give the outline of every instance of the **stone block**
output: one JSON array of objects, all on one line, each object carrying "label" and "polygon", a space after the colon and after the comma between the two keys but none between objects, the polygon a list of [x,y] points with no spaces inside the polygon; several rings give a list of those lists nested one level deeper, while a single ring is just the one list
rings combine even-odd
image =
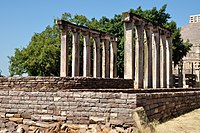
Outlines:
[{"label": "stone block", "polygon": [[14,114],[12,114],[6,113],[6,118],[9,118],[14,117]]},{"label": "stone block", "polygon": [[41,116],[36,114],[32,115],[31,116],[31,120],[36,121],[41,120]]},{"label": "stone block", "polygon": [[10,117],[9,120],[15,122],[19,124],[22,124],[23,122],[23,118],[18,118]]},{"label": "stone block", "polygon": [[53,116],[51,115],[41,115],[41,120],[44,121],[49,122],[53,120]]},{"label": "stone block", "polygon": [[45,122],[37,121],[35,124],[36,126],[44,128],[49,128],[50,126],[51,125],[47,122]]},{"label": "stone block", "polygon": [[31,126],[35,126],[36,124],[36,122],[31,120],[32,119],[23,119],[23,124]]},{"label": "stone block", "polygon": [[55,121],[66,121],[67,119],[67,117],[65,116],[52,116],[52,120]]},{"label": "stone block", "polygon": [[20,118],[21,116],[21,114],[14,114],[15,119],[16,118]]},{"label": "stone block", "polygon": [[0,112],[0,116],[1,118],[5,118],[6,116],[6,114],[2,112]]},{"label": "stone block", "polygon": [[91,124],[95,124],[99,123],[104,124],[106,123],[107,117],[100,117],[90,116],[89,119],[89,123]]}]

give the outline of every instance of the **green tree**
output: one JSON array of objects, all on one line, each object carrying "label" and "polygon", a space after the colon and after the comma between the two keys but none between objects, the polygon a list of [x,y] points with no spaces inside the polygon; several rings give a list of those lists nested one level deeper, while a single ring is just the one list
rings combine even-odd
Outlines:
[{"label": "green tree", "polygon": [[[48,26],[42,33],[35,33],[32,38],[29,44],[26,48],[19,49],[15,49],[15,53],[14,56],[9,57],[10,61],[10,66],[9,68],[11,76],[16,75],[21,75],[24,73],[28,73],[28,75],[38,75],[45,76],[52,75],[59,76],[60,64],[60,31],[57,29],[55,23],[52,27]],[[104,16],[98,20],[94,18],[90,20],[86,17],[82,15],[75,15],[73,16],[69,13],[64,13],[61,18],[68,21],[72,22],[76,24],[86,26],[90,28],[96,29],[114,34],[118,39],[117,64],[119,77],[123,77],[124,65],[124,32],[122,18],[121,14],[116,15],[112,18],[108,18]],[[185,44],[181,38],[180,29],[176,25],[174,21],[169,22],[170,14],[166,13],[166,9],[167,5],[163,5],[158,11],[156,7],[154,7],[150,10],[142,10],[141,6],[135,10],[130,8],[130,12],[140,15],[145,18],[150,20],[153,22],[171,29],[172,33],[173,41],[173,59],[176,66],[180,60],[185,56],[190,49],[191,45],[188,41]],[[71,65],[71,49],[72,47],[71,40],[69,40],[69,65]],[[83,42],[83,37],[81,37],[80,46],[82,46]],[[71,36],[71,33],[68,34]]]},{"label": "green tree", "polygon": [[172,42],[173,46],[172,47],[173,53],[173,57],[172,57],[174,62],[174,66],[178,65],[180,60],[185,56],[186,56],[190,49],[192,45],[189,41],[188,39],[185,43],[181,37],[180,28],[177,28],[177,26],[175,22],[173,21],[164,25],[168,28],[171,29],[172,33],[172,38],[173,38]]},{"label": "green tree", "polygon": [[16,75],[21,75],[25,73],[26,73],[31,76],[39,75],[40,76],[55,75],[59,76],[59,71],[58,71],[60,67],[59,63],[60,61],[60,33],[58,29],[54,26],[53,27],[47,26],[45,30],[41,33],[35,33],[32,37],[30,42],[28,46],[25,48],[20,49],[16,48],[14,56],[9,57],[10,61],[10,65],[9,69],[11,76]]}]

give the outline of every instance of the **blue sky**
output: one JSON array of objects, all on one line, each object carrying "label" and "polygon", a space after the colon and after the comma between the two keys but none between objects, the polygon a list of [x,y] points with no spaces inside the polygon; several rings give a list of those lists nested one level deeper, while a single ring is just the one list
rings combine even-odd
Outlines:
[{"label": "blue sky", "polygon": [[9,66],[9,61],[7,57],[13,55],[15,48],[19,48],[26,47],[30,41],[31,37],[34,33],[39,33],[44,30],[47,25],[53,25],[53,19],[61,16],[62,13],[67,12],[71,13],[72,15],[79,14],[87,16],[89,19],[94,17],[98,19],[104,16],[109,18],[114,16],[114,14],[120,14],[125,11],[127,11],[131,8],[136,9],[139,5],[144,9],[151,9],[152,7],[156,7],[159,9],[162,5],[167,4],[167,12],[171,14],[172,20],[176,21],[179,27],[188,24],[189,16],[195,14],[200,14],[200,0],[1,0],[0,3],[0,67],[3,75],[8,76],[9,74],[8,68]]}]

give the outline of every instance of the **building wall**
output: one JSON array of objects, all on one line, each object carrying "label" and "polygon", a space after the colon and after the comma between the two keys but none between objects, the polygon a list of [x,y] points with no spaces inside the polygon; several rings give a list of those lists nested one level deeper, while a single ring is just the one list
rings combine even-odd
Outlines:
[{"label": "building wall", "polygon": [[[189,52],[183,59],[183,74],[192,74],[192,63],[193,65],[193,74],[196,74],[197,78],[196,81],[199,82],[199,83],[196,84],[196,86],[200,86],[199,85],[200,81],[200,22],[196,22],[198,23],[191,23],[186,25],[181,28],[181,36],[185,42],[186,41],[189,40],[189,42],[193,44],[190,51]],[[185,85],[185,82],[184,83]]]}]

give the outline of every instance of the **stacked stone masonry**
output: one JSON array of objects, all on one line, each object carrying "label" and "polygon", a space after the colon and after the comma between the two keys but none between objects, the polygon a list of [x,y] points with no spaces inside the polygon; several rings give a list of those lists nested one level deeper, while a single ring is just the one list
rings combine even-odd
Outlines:
[{"label": "stacked stone masonry", "polygon": [[150,120],[151,121],[155,119],[155,120],[159,120],[161,121],[180,115],[184,113],[200,107],[200,90],[197,91],[193,90],[183,91],[177,92],[173,92],[173,90],[170,92],[164,92],[144,93],[138,93],[137,96],[137,106],[141,106],[144,107],[145,110],[147,115]]},{"label": "stacked stone masonry", "polygon": [[9,78],[0,77],[0,89],[20,90],[21,90],[29,88],[30,90],[39,91],[49,91],[66,90],[66,88],[69,89],[99,89],[108,88],[113,89],[111,88],[118,89],[123,89],[132,88],[133,82],[131,79],[117,79],[119,78],[113,79],[98,78],[84,77],[7,77]]},{"label": "stacked stone masonry", "polygon": [[[43,82],[44,83],[54,79],[49,77],[44,78],[40,78],[36,81],[37,80],[32,81],[28,78],[14,77],[16,78],[1,78],[0,83],[0,111],[2,116],[10,116],[13,114],[25,114],[29,117],[24,118],[16,119],[25,124],[34,124],[42,122],[49,122],[49,123],[57,121],[57,122],[62,121],[66,123],[75,124],[91,124],[100,123],[102,124],[109,123],[113,125],[120,125],[125,127],[134,126],[132,116],[133,110],[138,107],[144,107],[148,117],[151,120],[157,119],[158,120],[163,120],[186,112],[196,108],[200,108],[200,89],[166,89],[144,90],[122,89],[112,89],[106,88],[102,89],[94,88],[96,89],[73,88],[73,87],[69,89],[65,86],[63,86],[62,90],[58,90],[54,83],[52,86],[41,87],[44,89],[30,89],[33,87],[27,85],[25,81],[33,82],[35,84]],[[56,78],[58,85],[64,78]],[[15,80],[15,83],[18,83],[17,88],[11,80]],[[81,82],[78,84],[81,85]],[[30,77],[33,79],[34,77]],[[34,78],[36,79],[39,77]]]}]

